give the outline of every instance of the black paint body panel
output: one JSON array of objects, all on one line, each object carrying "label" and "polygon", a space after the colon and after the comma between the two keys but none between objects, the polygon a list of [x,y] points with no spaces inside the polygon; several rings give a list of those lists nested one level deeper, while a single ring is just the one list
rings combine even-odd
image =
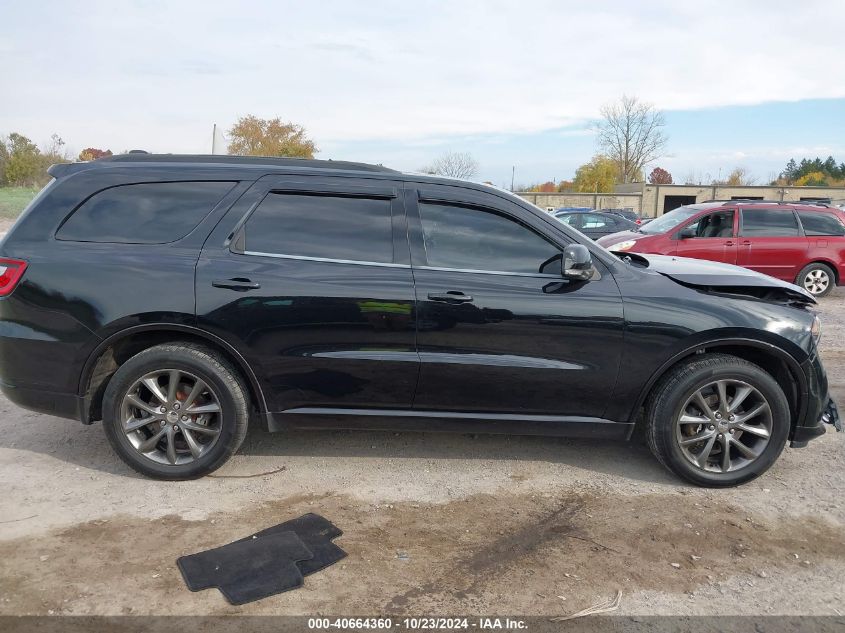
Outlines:
[{"label": "black paint body panel", "polygon": [[[12,401],[34,410],[86,420],[91,398],[87,381],[100,353],[121,337],[142,332],[189,333],[228,353],[248,376],[259,412],[269,428],[384,428],[591,436],[627,438],[649,388],[671,364],[703,347],[744,346],[782,358],[793,374],[801,404],[793,419],[800,436],[811,436],[828,401],[827,381],[810,334],[811,312],[790,305],[748,297],[721,296],[674,281],[665,274],[625,263],[519,198],[489,187],[377,169],[261,165],[260,160],[242,163],[143,160],[74,166],[55,171],[59,177],[23,216],[0,246],[0,257],[23,259],[29,266],[13,294],[0,298],[0,387]],[[270,191],[303,191],[311,195],[374,196],[391,201],[393,262],[366,263],[254,254],[239,239],[244,220]],[[597,273],[590,282],[573,282],[554,274],[514,275],[427,267],[417,205],[420,197],[494,209],[529,227],[563,250],[568,243],[583,243],[592,253]],[[189,235],[167,244],[109,244],[55,240],[55,232],[74,209],[97,191],[123,183],[184,181],[233,181],[233,188]],[[430,295],[459,290],[473,300],[458,305],[430,299]],[[230,281],[259,287],[219,287]]]}]

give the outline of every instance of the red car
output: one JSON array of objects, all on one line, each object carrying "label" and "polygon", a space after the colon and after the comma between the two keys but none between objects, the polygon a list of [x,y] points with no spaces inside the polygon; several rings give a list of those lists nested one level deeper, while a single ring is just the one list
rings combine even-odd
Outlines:
[{"label": "red car", "polygon": [[824,296],[836,285],[845,284],[845,212],[837,208],[814,204],[736,201],[716,201],[680,207],[632,231],[617,232],[596,241],[609,250],[669,255],[710,260],[738,265],[799,285],[817,297]]}]

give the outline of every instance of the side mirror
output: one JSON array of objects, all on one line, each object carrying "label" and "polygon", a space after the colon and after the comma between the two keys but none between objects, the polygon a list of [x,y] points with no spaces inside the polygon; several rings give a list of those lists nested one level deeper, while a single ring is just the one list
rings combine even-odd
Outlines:
[{"label": "side mirror", "polygon": [[562,275],[564,278],[576,281],[589,281],[593,276],[593,266],[590,252],[583,244],[571,244],[565,247],[562,259]]},{"label": "side mirror", "polygon": [[678,235],[680,239],[686,239],[698,237],[697,236],[695,229],[691,228],[685,228],[680,231]]}]

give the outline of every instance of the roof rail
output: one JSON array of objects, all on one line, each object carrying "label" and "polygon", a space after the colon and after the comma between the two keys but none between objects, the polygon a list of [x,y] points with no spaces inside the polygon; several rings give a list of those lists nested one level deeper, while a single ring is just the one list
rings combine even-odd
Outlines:
[{"label": "roof rail", "polygon": [[773,200],[747,199],[738,198],[727,201],[725,201],[723,206],[731,204],[741,203],[745,205],[752,204],[783,204],[784,201]]},{"label": "roof rail", "polygon": [[733,199],[712,199],[703,201],[698,204],[711,203],[722,203],[723,205],[739,203],[748,204],[754,203],[771,204],[779,204],[781,201],[771,200],[764,200],[745,198],[737,198]]},{"label": "roof rail", "polygon": [[343,161],[282,157],[244,156],[225,155],[179,154],[152,154],[134,150],[130,153],[110,156],[98,159],[94,163],[112,162],[125,163],[138,163],[159,162],[172,163],[204,163],[258,165],[269,165],[283,167],[302,167],[318,169],[347,170],[398,173],[394,170],[380,165]]},{"label": "roof rail", "polygon": [[700,204],[709,203],[720,203],[725,206],[739,203],[743,205],[764,204],[793,205],[832,207],[830,202],[822,200],[803,200],[799,201],[781,200],[738,199],[733,199],[729,200],[707,200]]}]

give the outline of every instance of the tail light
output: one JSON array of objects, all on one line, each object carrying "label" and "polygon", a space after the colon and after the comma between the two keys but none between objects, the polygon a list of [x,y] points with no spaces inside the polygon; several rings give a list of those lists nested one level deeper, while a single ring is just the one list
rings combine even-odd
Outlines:
[{"label": "tail light", "polygon": [[26,270],[27,262],[20,260],[0,258],[0,297],[7,296],[12,293]]}]

